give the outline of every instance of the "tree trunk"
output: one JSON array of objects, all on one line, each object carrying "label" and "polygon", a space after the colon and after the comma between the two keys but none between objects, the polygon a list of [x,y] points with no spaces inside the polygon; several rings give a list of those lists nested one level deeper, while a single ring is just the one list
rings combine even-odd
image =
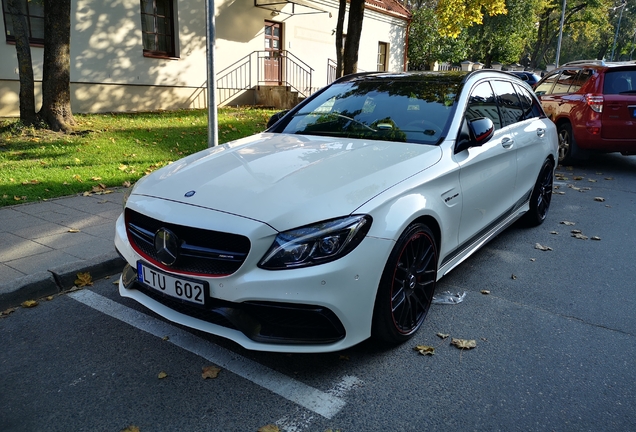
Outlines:
[{"label": "tree trunk", "polygon": [[39,113],[40,119],[45,121],[53,131],[68,131],[76,124],[71,110],[70,95],[70,22],[71,0],[45,0],[44,5],[45,18],[44,27],[45,39],[43,69],[42,95],[43,99],[42,107]]},{"label": "tree trunk", "polygon": [[357,72],[358,54],[363,21],[365,2],[364,0],[350,0],[350,4],[347,31],[347,35],[345,43],[343,59],[343,74],[346,75]]},{"label": "tree trunk", "polygon": [[19,103],[20,119],[23,124],[28,125],[34,125],[37,121],[37,117],[35,109],[34,84],[34,78],[28,32],[26,19],[20,8],[20,2],[17,0],[7,0],[8,11],[11,15],[12,22],[15,35],[20,87],[19,94]]},{"label": "tree trunk", "polygon": [[336,49],[336,78],[343,76],[343,56],[344,48],[343,46],[344,20],[346,12],[346,8],[347,0],[339,0],[339,7],[335,37],[336,37],[335,43]]}]

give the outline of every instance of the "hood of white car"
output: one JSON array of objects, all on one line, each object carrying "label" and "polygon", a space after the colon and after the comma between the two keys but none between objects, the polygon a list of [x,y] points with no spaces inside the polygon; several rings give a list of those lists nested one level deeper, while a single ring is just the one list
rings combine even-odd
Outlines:
[{"label": "hood of white car", "polygon": [[261,221],[280,231],[323,220],[350,214],[377,195],[407,178],[437,163],[441,157],[440,147],[426,145],[356,139],[264,133],[205,150],[173,163],[140,180],[132,194],[149,196],[207,208]]}]

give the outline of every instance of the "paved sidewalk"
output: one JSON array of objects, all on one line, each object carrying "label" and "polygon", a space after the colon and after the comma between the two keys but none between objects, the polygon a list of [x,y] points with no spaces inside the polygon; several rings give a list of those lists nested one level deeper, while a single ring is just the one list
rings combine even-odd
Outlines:
[{"label": "paved sidewalk", "polygon": [[78,272],[90,272],[94,279],[119,272],[125,264],[117,254],[114,245],[115,221],[122,211],[123,190],[114,190],[112,194],[64,197],[47,201],[0,208],[0,311],[28,300],[54,294],[72,287]]}]

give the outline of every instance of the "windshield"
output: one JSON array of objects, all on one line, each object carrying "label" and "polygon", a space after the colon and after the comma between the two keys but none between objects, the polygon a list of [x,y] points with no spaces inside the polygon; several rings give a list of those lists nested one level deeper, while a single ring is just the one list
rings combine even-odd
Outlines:
[{"label": "windshield", "polygon": [[445,136],[454,110],[456,96],[461,80],[438,77],[432,77],[425,80],[420,78],[411,80],[372,79],[334,84],[296,112],[284,128],[283,133],[371,139],[390,141],[430,144],[436,144]]}]

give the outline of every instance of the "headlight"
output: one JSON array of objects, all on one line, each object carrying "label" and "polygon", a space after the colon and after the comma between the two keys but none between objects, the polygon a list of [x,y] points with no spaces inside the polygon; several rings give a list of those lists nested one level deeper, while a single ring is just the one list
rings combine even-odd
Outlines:
[{"label": "headlight", "polygon": [[363,240],[370,228],[372,220],[369,215],[355,215],[321,222],[311,225],[283,232],[278,234],[272,246],[259,263],[259,267],[271,270],[297,268],[318,265],[338,259],[347,254],[357,246]]}]

